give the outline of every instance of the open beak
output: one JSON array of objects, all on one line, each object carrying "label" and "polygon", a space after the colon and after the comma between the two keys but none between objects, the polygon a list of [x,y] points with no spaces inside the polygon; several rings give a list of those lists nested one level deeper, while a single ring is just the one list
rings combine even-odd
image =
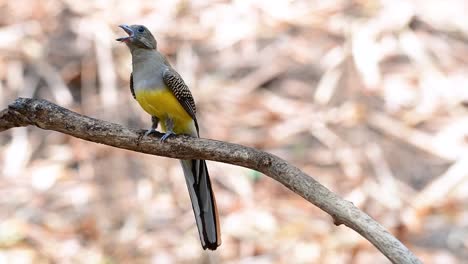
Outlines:
[{"label": "open beak", "polygon": [[122,42],[126,42],[130,40],[134,37],[134,33],[131,27],[127,25],[123,24],[118,26],[123,29],[128,35],[128,37],[122,37],[115,39],[118,41]]}]

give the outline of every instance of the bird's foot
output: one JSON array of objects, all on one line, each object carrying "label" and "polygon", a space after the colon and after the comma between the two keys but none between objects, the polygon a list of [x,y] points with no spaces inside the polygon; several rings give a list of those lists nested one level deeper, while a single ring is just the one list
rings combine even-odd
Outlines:
[{"label": "bird's foot", "polygon": [[175,135],[175,133],[171,131],[168,131],[161,137],[160,142],[164,142],[169,136],[174,135]]},{"label": "bird's foot", "polygon": [[157,132],[156,129],[152,127],[153,128],[148,129],[144,134],[143,137],[146,137],[153,133]]},{"label": "bird's foot", "polygon": [[156,129],[152,127],[153,128],[148,129],[144,134],[140,134],[140,135],[137,140],[137,145],[140,145],[141,141],[142,140],[146,137],[153,133],[157,132]]}]

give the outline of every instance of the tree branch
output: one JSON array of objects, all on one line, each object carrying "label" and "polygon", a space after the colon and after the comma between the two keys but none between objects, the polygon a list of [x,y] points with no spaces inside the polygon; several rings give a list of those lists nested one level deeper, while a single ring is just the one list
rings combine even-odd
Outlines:
[{"label": "tree branch", "polygon": [[276,156],[256,149],[235,144],[212,140],[182,136],[171,137],[163,143],[158,142],[161,134],[157,132],[157,137],[149,137],[141,138],[142,130],[130,129],[123,126],[81,115],[44,100],[19,98],[0,112],[0,132],[11,128],[32,125],[43,129],[56,131],[89,141],[143,153],[180,159],[204,159],[233,164],[259,171],[279,182],[332,216],[336,225],[343,224],[358,232],[375,246],[393,263],[421,263],[416,256],[382,226],[366,214],[361,211],[350,202],[344,200],[332,192],[308,175]]}]

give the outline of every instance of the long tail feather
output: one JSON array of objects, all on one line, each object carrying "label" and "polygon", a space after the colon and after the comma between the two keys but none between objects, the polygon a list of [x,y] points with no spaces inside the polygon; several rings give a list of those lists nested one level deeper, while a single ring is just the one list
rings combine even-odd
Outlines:
[{"label": "long tail feather", "polygon": [[205,160],[181,160],[182,165],[193,208],[203,250],[207,248],[209,249],[214,250],[221,244],[219,221],[216,203],[209,176]]}]

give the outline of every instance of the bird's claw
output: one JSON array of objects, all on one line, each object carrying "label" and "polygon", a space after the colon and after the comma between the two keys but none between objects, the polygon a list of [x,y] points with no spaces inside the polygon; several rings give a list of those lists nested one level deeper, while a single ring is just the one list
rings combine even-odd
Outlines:
[{"label": "bird's claw", "polygon": [[146,137],[153,133],[158,132],[153,128],[149,128],[151,129],[148,129],[142,136],[141,133],[137,140],[137,145],[140,145],[141,141],[142,140]]},{"label": "bird's claw", "polygon": [[151,134],[156,132],[156,129],[155,128],[151,128],[149,129],[144,133],[143,137],[146,137],[150,135]]},{"label": "bird's claw", "polygon": [[166,132],[162,137],[161,136],[160,142],[164,142],[169,136],[174,135],[175,135],[175,133],[171,131]]}]

